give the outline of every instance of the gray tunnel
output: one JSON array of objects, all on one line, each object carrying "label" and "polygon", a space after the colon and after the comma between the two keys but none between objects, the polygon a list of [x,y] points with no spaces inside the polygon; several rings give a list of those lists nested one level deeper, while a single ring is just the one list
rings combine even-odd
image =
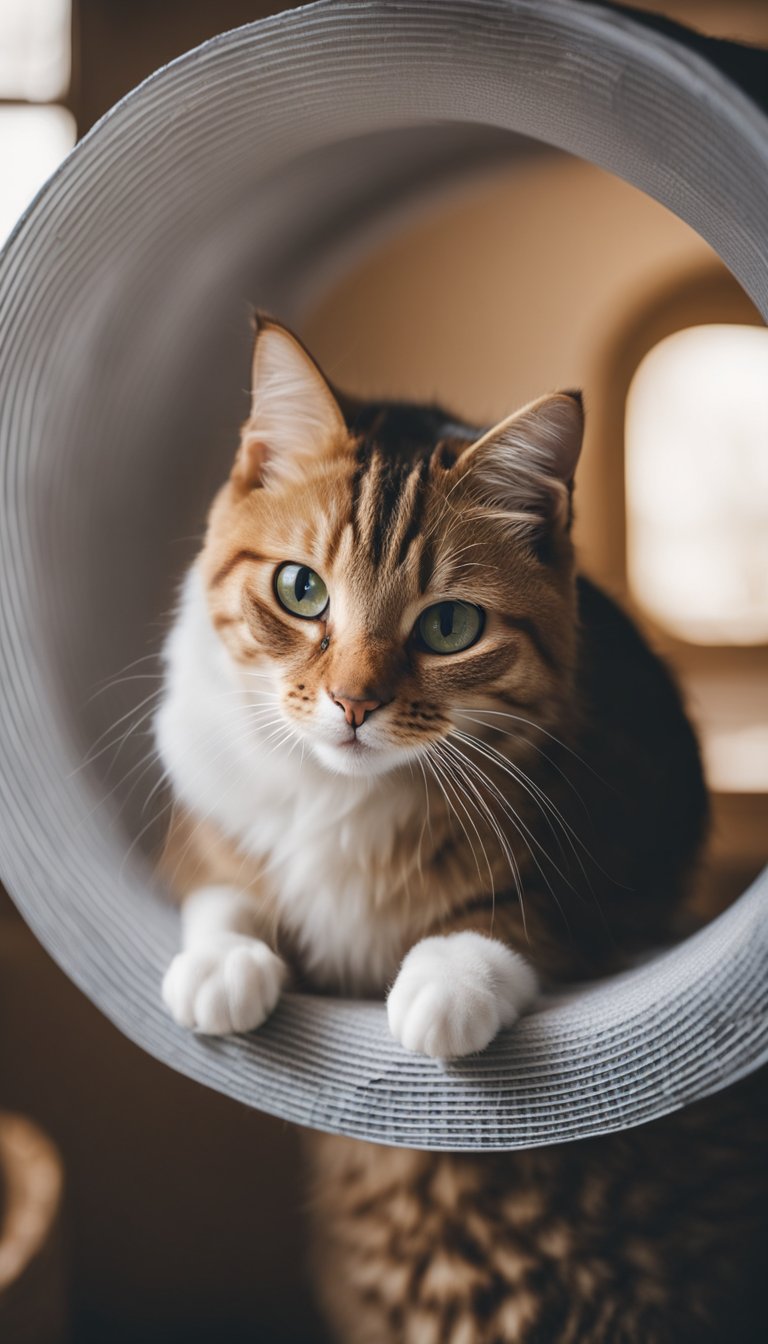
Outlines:
[{"label": "gray tunnel", "polygon": [[[117,786],[92,743],[143,700],[177,577],[193,552],[205,506],[228,461],[248,378],[247,297],[291,320],[349,256],[440,184],[508,154],[513,136],[529,136],[581,156],[636,185],[682,217],[713,245],[764,314],[768,314],[768,119],[729,76],[731,49],[681,41],[672,25],[652,25],[617,9],[552,0],[322,0],[317,4],[225,34],[166,67],[133,92],[85,137],[28,210],[0,259],[0,444],[2,475],[0,851],[3,877],[22,913],[58,963],[124,1033],[169,1065],[254,1107],[321,1129],[415,1147],[512,1149],[604,1132],[650,1120],[733,1082],[768,1058],[768,879],[765,874],[733,907],[688,942],[613,980],[550,1000],[481,1056],[448,1066],[406,1055],[388,1036],[383,1005],[289,995],[257,1035],[213,1041],[183,1033],[167,1016],[158,996],[162,973],[177,943],[176,914],[154,885],[149,858],[153,835],[127,781]],[[140,657],[147,660],[108,697],[93,694],[103,680]],[[135,736],[124,745],[129,772],[143,770],[147,739]]]}]

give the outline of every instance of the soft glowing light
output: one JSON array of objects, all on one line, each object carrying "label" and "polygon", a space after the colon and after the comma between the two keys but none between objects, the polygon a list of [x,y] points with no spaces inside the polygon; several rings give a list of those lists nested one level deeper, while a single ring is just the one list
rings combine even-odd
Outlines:
[{"label": "soft glowing light", "polygon": [[633,379],[628,400],[626,432],[626,479],[629,582],[636,600],[661,624],[680,638],[699,644],[759,644],[768,640],[768,332],[764,328],[714,325],[681,331],[661,342],[645,358]]},{"label": "soft glowing light", "polygon": [[75,143],[75,124],[71,115],[63,108],[38,106],[0,106],[0,246],[4,241],[19,217],[44,182]]},{"label": "soft glowing light", "polygon": [[727,670],[722,664],[717,672],[703,667],[689,669],[685,679],[686,701],[698,725],[708,781],[712,788],[722,793],[768,793],[768,679],[764,674],[763,663],[753,667]]},{"label": "soft glowing light", "polygon": [[54,101],[64,95],[69,85],[71,64],[71,0],[0,0],[0,97],[8,100],[17,99],[38,102]]},{"label": "soft glowing light", "polygon": [[764,722],[743,724],[737,727],[729,726],[708,726],[703,737],[703,752],[708,781],[714,790],[726,793],[768,793],[768,726]]}]

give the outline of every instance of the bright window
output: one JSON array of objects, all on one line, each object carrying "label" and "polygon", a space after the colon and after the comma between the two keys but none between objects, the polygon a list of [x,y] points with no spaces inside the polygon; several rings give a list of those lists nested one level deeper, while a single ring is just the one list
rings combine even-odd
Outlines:
[{"label": "bright window", "polygon": [[0,96],[7,99],[41,102],[55,101],[66,94],[70,82],[71,60],[71,27],[70,0],[3,0],[0,4]]},{"label": "bright window", "polygon": [[626,430],[627,559],[630,589],[638,604],[665,629],[680,639],[700,645],[754,645],[768,642],[768,331],[759,327],[711,325],[676,332],[652,349],[641,363],[629,390]]},{"label": "bright window", "polygon": [[55,105],[53,100],[64,97],[68,88],[71,64],[71,21],[69,0],[0,0],[0,247],[38,190],[76,141],[75,121],[65,108]]},{"label": "bright window", "polygon": [[4,241],[19,217],[41,186],[75,142],[75,123],[70,113],[61,107],[51,106],[6,105],[0,108],[0,246]]}]

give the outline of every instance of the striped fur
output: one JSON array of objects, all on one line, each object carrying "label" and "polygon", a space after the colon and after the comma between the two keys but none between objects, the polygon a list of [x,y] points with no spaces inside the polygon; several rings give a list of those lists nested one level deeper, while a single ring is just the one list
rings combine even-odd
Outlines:
[{"label": "striped fur", "polygon": [[[299,985],[344,993],[385,995],[407,954],[426,938],[482,934],[525,958],[546,983],[608,971],[673,931],[703,834],[707,808],[696,743],[669,675],[625,615],[575,570],[570,534],[572,478],[581,438],[581,400],[572,392],[541,399],[489,432],[463,424],[438,407],[338,398],[293,336],[262,318],[257,335],[252,408],[232,475],[213,503],[204,548],[189,578],[167,650],[167,685],[156,734],[177,799],[163,865],[181,899],[192,893],[220,953],[199,943],[179,955],[167,978],[167,1000],[180,1021],[195,1025],[194,993],[206,995],[207,1031],[255,1025],[274,1004],[285,972]],[[746,1088],[632,1135],[533,1153],[484,1158],[402,1152],[334,1139],[310,1139],[319,1290],[338,1340],[350,1344],[695,1344],[750,1337],[746,1321],[758,1286],[754,1248],[767,1193],[754,1142],[759,1101]],[[419,642],[418,617],[432,602],[471,602],[485,612],[481,637],[461,653],[435,656]],[[311,621],[291,614],[276,600],[275,575],[285,561],[314,568],[331,594],[327,610]],[[353,730],[338,711],[342,697],[377,707]],[[266,966],[270,981],[258,1017],[247,1015],[248,991]]]}]

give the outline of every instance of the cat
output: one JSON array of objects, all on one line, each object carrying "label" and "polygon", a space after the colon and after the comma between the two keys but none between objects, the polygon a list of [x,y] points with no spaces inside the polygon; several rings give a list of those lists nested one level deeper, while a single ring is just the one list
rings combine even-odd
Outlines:
[{"label": "cat", "polygon": [[[708,804],[697,743],[670,673],[615,603],[576,570],[571,534],[574,475],[583,438],[583,399],[571,390],[543,396],[488,430],[479,429],[432,405],[354,399],[335,390],[295,335],[272,318],[256,316],[250,408],[230,476],[212,503],[204,546],[186,578],[165,651],[165,683],[154,734],[175,801],[162,868],[181,900],[182,944],[163,981],[163,1000],[179,1025],[212,1035],[258,1028],[286,987],[386,998],[389,1028],[405,1050],[451,1059],[482,1050],[532,1004],[541,988],[609,972],[673,935],[705,834]],[[476,1156],[410,1152],[317,1134],[309,1142],[318,1235],[317,1285],[336,1338],[351,1344],[492,1344],[498,1341],[661,1344],[729,1338],[748,1297],[765,1188],[758,1178],[756,1117],[745,1129],[742,1088],[631,1133],[529,1152]]]}]

